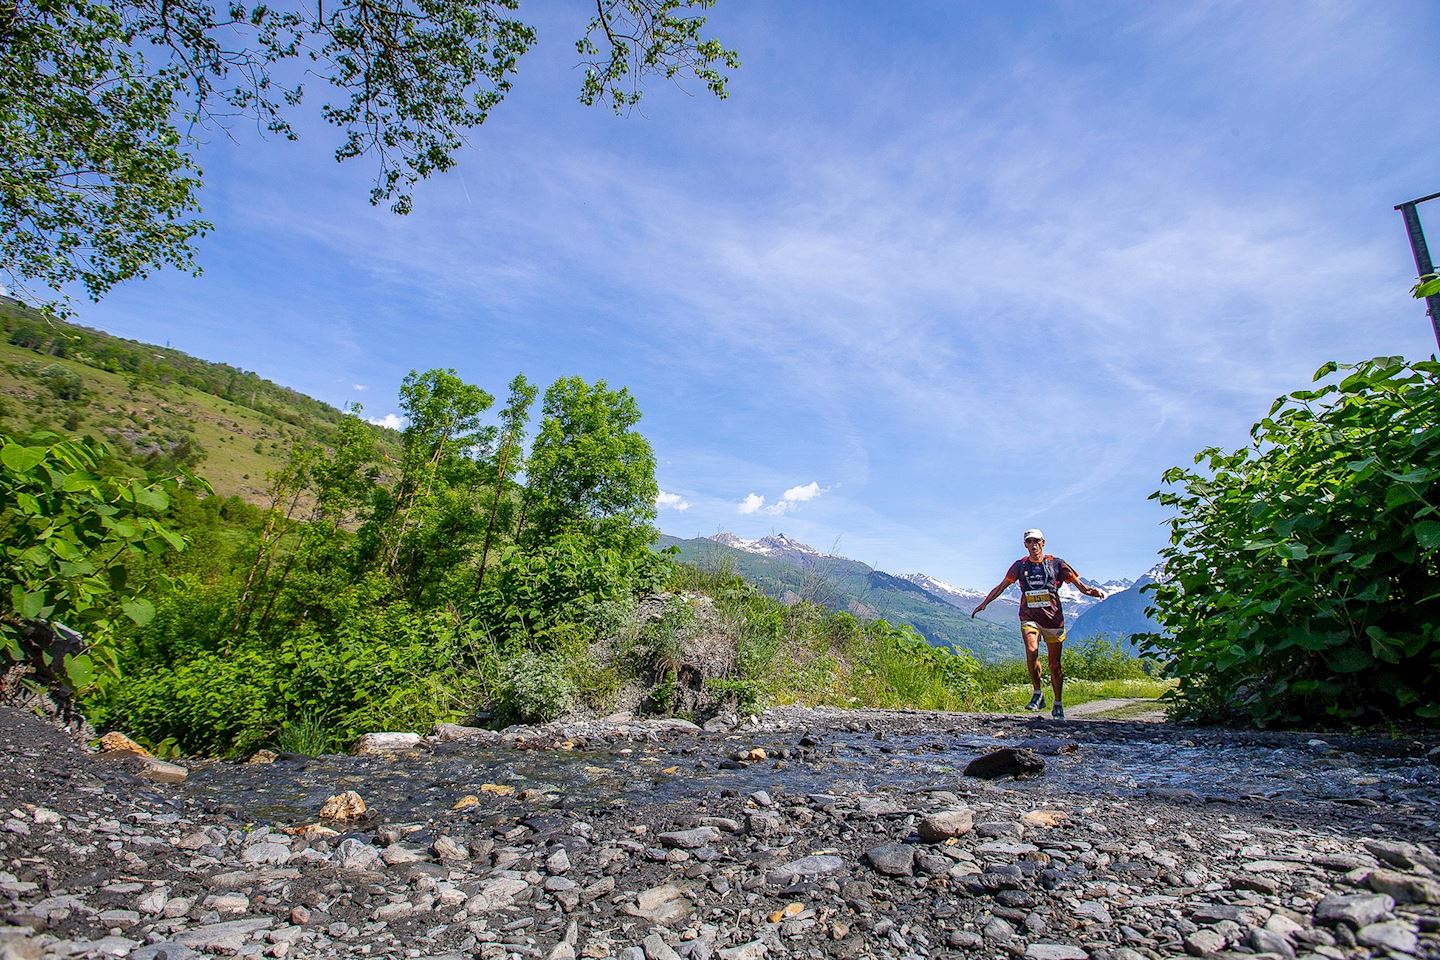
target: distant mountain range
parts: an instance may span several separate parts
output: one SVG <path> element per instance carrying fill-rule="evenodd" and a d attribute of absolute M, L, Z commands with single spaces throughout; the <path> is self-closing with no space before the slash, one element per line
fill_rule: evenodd
<path fill-rule="evenodd" d="M 827 608 L 912 626 L 934 645 L 969 650 L 983 661 L 1018 657 L 1018 591 L 1013 585 L 973 621 L 969 615 L 989 590 L 957 586 L 922 573 L 895 576 L 848 558 L 827 554 L 782 533 L 751 540 L 726 532 L 705 538 L 683 539 L 662 535 L 658 548 L 677 546 L 682 560 L 712 569 L 729 568 L 773 597 L 791 603 L 809 599 Z M 1105 635 L 1128 640 L 1130 634 L 1157 631 L 1159 627 L 1143 614 L 1149 600 L 1138 589 L 1153 580 L 1155 569 L 1136 580 L 1084 581 L 1107 592 L 1105 601 L 1089 598 L 1067 583 L 1061 591 L 1073 640 Z"/>

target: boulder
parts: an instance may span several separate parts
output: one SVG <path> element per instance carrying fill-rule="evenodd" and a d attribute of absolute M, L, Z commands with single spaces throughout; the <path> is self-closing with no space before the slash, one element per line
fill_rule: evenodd
<path fill-rule="evenodd" d="M 993 779 L 1006 776 L 1017 777 L 1039 775 L 1045 771 L 1045 760 L 1038 754 L 1031 750 L 1020 748 L 1000 748 L 977 758 L 969 763 L 964 770 L 964 775 L 984 779 Z"/>
<path fill-rule="evenodd" d="M 1383 894 L 1348 894 L 1327 896 L 1317 903 L 1313 912 L 1315 923 L 1334 927 L 1343 922 L 1356 929 L 1380 922 L 1394 907 L 1395 903 L 1391 896 Z"/>
<path fill-rule="evenodd" d="M 99 749 L 102 754 L 131 754 L 143 757 L 151 757 L 151 753 L 142 746 L 125 735 L 118 732 L 110 732 L 101 737 L 99 741 Z"/>
<path fill-rule="evenodd" d="M 914 848 L 904 844 L 890 843 L 875 847 L 866 852 L 865 859 L 877 872 L 889 876 L 913 876 L 915 853 Z"/>
<path fill-rule="evenodd" d="M 358 820 L 366 814 L 366 806 L 362 798 L 354 790 L 330 796 L 322 806 L 319 815 L 321 819 L 339 821 L 349 821 Z"/>
<path fill-rule="evenodd" d="M 973 812 L 968 809 L 955 809 L 931 814 L 922 819 L 918 826 L 918 832 L 921 838 L 927 842 L 934 843 L 969 833 L 973 827 Z"/>
<path fill-rule="evenodd" d="M 138 771 L 141 777 L 155 782 L 169 784 L 177 784 L 185 780 L 188 775 L 188 770 L 184 767 L 146 756 L 142 768 Z"/>
<path fill-rule="evenodd" d="M 370 733 L 360 736 L 352 747 L 351 753 L 358 756 L 377 755 L 385 755 L 413 750 L 420 746 L 421 738 L 419 734 L 400 732 L 384 732 L 382 733 Z"/>

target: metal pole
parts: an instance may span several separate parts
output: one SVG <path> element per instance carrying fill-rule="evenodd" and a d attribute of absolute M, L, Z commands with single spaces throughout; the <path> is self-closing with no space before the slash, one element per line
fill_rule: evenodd
<path fill-rule="evenodd" d="M 1395 209 L 1401 212 L 1404 220 L 1417 271 L 1417 276 L 1423 277 L 1434 272 L 1434 266 L 1431 259 L 1416 208 L 1418 204 L 1440 197 L 1440 193 L 1421 198 L 1397 205 Z M 1440 295 L 1434 295 L 1426 298 L 1427 307 L 1438 348 L 1440 348 Z"/>

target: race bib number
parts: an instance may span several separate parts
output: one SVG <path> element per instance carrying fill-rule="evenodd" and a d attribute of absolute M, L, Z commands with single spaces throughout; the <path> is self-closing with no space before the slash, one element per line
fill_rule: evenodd
<path fill-rule="evenodd" d="M 1047 590 L 1028 590 L 1023 593 L 1024 602 L 1026 606 L 1031 608 L 1042 607 L 1049 608 L 1052 604 L 1051 593 Z"/>

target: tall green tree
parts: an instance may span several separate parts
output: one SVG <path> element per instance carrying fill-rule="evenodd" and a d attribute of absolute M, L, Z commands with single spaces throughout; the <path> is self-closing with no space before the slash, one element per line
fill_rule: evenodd
<path fill-rule="evenodd" d="M 494 485 L 478 567 L 476 587 L 482 587 L 498 524 L 512 501 L 510 494 L 510 478 L 524 470 L 523 439 L 531 407 L 538 395 L 538 388 L 530 384 L 523 374 L 518 374 L 509 385 L 510 396 L 501 414 L 500 437 L 496 460 Z"/>
<path fill-rule="evenodd" d="M 201 174 L 190 152 L 200 134 L 241 121 L 293 140 L 299 133 L 292 119 L 310 84 L 329 89 L 319 114 L 339 135 L 336 160 L 369 159 L 377 169 L 370 202 L 408 213 L 417 182 L 452 167 L 468 132 L 480 126 L 510 91 L 522 57 L 536 42 L 536 31 L 518 15 L 520 0 L 338 0 L 278 5 L 237 0 L 221 7 L 203 0 L 0 0 L 0 276 L 11 289 L 39 297 L 76 282 L 95 300 L 118 283 L 169 265 L 194 272 L 194 241 L 212 226 L 198 216 Z M 695 78 L 718 97 L 726 96 L 726 71 L 739 66 L 736 54 L 702 32 L 712 0 L 595 0 L 594 12 L 575 47 L 585 69 L 579 98 L 624 112 L 636 103 L 647 77 Z"/>
<path fill-rule="evenodd" d="M 454 370 L 432 370 L 421 373 L 412 371 L 402 383 L 400 404 L 407 422 L 403 432 L 399 474 L 388 493 L 388 501 L 373 515 L 380 567 L 395 581 L 402 595 L 414 600 L 438 587 L 440 580 L 468 575 L 469 561 L 484 529 L 480 504 L 486 466 L 493 458 L 496 429 L 481 420 L 494 401 L 493 395 L 460 379 Z"/>
<path fill-rule="evenodd" d="M 559 379 L 545 391 L 542 418 L 527 466 L 527 486 L 517 539 L 529 545 L 556 540 L 565 533 L 575 533 L 625 556 L 648 548 L 658 534 L 650 524 L 656 516 L 655 457 L 648 441 L 635 429 L 642 417 L 637 403 L 627 389 L 611 390 L 603 380 L 591 385 L 577 377 Z"/>

